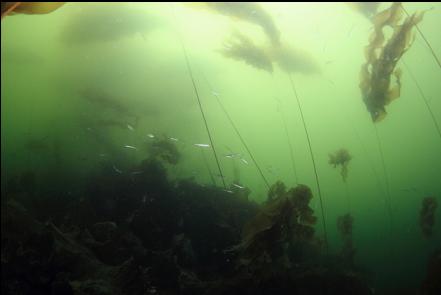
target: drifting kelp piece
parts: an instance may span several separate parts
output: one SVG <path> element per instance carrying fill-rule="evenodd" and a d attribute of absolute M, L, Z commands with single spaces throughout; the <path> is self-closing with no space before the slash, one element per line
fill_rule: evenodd
<path fill-rule="evenodd" d="M 310 188 L 305 185 L 300 185 L 287 191 L 282 182 L 278 182 L 269 190 L 268 201 L 263 206 L 258 214 L 244 226 L 242 241 L 237 247 L 240 251 L 241 265 L 249 268 L 254 271 L 261 272 L 267 272 L 279 267 L 288 267 L 292 264 L 287 253 L 287 245 L 297 244 L 309 241 L 313 238 L 314 232 L 313 226 L 316 222 L 316 218 L 313 214 L 313 210 L 309 207 L 309 203 L 312 198 L 312 194 Z"/>
<path fill-rule="evenodd" d="M 422 201 L 422 207 L 420 211 L 419 223 L 423 234 L 426 239 L 427 237 L 427 239 L 431 237 L 433 233 L 433 227 L 435 223 L 435 215 L 438 204 L 437 199 L 434 197 L 425 197 Z"/>
<path fill-rule="evenodd" d="M 356 250 L 353 245 L 353 225 L 354 219 L 351 214 L 347 213 L 347 214 L 338 217 L 337 224 L 338 230 L 343 240 L 343 244 L 342 249 L 340 254 L 345 264 L 350 267 L 354 267 L 354 258 Z"/>
<path fill-rule="evenodd" d="M 56 10 L 65 4 L 65 2 L 1 2 L 1 18 L 7 15 L 12 15 L 17 13 L 20 14 L 46 14 L 52 12 Z"/>
<path fill-rule="evenodd" d="M 376 14 L 378 7 L 380 4 L 380 2 L 350 2 L 346 3 L 349 7 L 355 11 L 356 11 L 363 15 L 367 18 L 370 19 Z"/>
<path fill-rule="evenodd" d="M 201 6 L 215 12 L 232 18 L 241 20 L 260 26 L 263 30 L 266 35 L 273 45 L 280 45 L 280 33 L 274 22 L 273 18 L 271 16 L 268 12 L 264 10 L 260 4 L 251 2 L 206 2 L 204 3 L 199 3 L 198 6 Z"/>
<path fill-rule="evenodd" d="M 313 74 L 320 73 L 320 69 L 317 62 L 313 58 L 309 53 L 303 50 L 297 48 L 291 47 L 284 45 L 271 48 L 270 53 L 272 60 L 276 62 L 282 70 L 288 73 L 292 73 L 296 72 L 304 74 Z"/>
<path fill-rule="evenodd" d="M 122 3 L 110 3 L 105 5 L 99 4 L 89 4 L 79 11 L 70 14 L 62 31 L 61 37 L 61 41 L 68 45 L 88 44 L 88 43 L 113 41 L 139 34 L 144 38 L 146 34 L 154 29 L 158 26 L 158 22 L 156 18 L 140 7 L 137 7 L 132 4 Z"/>
<path fill-rule="evenodd" d="M 177 148 L 175 144 L 166 137 L 164 136 L 165 137 L 161 139 L 157 139 L 150 144 L 149 149 L 150 154 L 153 158 L 162 160 L 163 161 L 170 164 L 175 165 L 180 161 L 181 155 Z"/>
<path fill-rule="evenodd" d="M 328 163 L 334 167 L 335 169 L 337 166 L 341 166 L 341 170 L 340 173 L 342 177 L 344 182 L 346 181 L 348 173 L 348 165 L 350 161 L 352 158 L 347 149 L 342 148 L 331 154 L 329 154 L 329 158 Z"/>
<path fill-rule="evenodd" d="M 361 90 L 364 102 L 371 115 L 373 122 L 379 122 L 387 115 L 385 107 L 392 101 L 400 96 L 401 82 L 401 70 L 395 68 L 397 63 L 402 56 L 410 47 L 414 39 L 411 29 L 421 21 L 425 12 L 418 12 L 408 17 L 400 24 L 403 15 L 401 3 L 393 3 L 390 8 L 377 14 L 374 19 L 374 31 L 370 38 L 370 42 L 365 51 L 366 62 L 362 67 L 360 75 L 360 82 L 359 86 Z M 394 30 L 392 36 L 386 41 L 383 31 L 384 26 L 391 26 Z M 395 77 L 395 85 L 391 87 L 391 79 L 392 73 Z"/>
<path fill-rule="evenodd" d="M 255 45 L 252 40 L 242 34 L 238 32 L 232 34 L 231 38 L 224 43 L 224 49 L 219 50 L 223 56 L 237 60 L 243 61 L 247 64 L 252 66 L 258 69 L 264 70 L 271 73 L 273 72 L 273 68 L 271 59 L 265 50 Z"/>

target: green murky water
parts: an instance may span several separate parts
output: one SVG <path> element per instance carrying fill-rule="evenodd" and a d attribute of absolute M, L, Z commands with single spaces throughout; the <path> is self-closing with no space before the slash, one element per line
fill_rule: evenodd
<path fill-rule="evenodd" d="M 289 188 L 299 183 L 310 186 L 314 195 L 311 205 L 317 216 L 316 235 L 323 237 L 323 224 L 314 167 L 305 130 L 306 125 L 320 186 L 330 252 L 337 253 L 342 245 L 336 219 L 349 211 L 354 218 L 353 243 L 356 249 L 355 263 L 371 271 L 376 286 L 389 285 L 417 286 L 424 277 L 428 256 L 441 245 L 440 210 L 436 212 L 432 236 L 426 239 L 420 230 L 419 217 L 423 197 L 432 196 L 441 201 L 441 138 L 434 122 L 441 125 L 441 70 L 420 34 L 416 33 L 414 43 L 398 62 L 397 67 L 403 69 L 400 97 L 386 106 L 387 115 L 381 122 L 373 123 L 365 105 L 359 88 L 361 67 L 365 62 L 364 51 L 374 27 L 370 20 L 343 4 L 262 3 L 265 18 L 256 10 L 243 18 L 191 4 L 77 4 L 69 3 L 48 15 L 10 15 L 1 21 L 1 126 L 2 198 L 7 188 L 7 180 L 26 171 L 35 173 L 39 192 L 55 191 L 79 198 L 89 177 L 107 167 L 109 173 L 123 174 L 150 154 L 148 146 L 162 136 L 176 146 L 181 155 L 177 165 L 165 164 L 171 179 L 193 178 L 200 184 L 223 187 L 221 173 L 228 191 L 236 184 L 251 189 L 250 198 L 260 203 L 265 201 L 268 189 L 265 180 L 271 185 L 281 179 Z M 439 3 L 406 3 L 405 8 L 411 13 L 432 8 L 418 25 L 437 56 L 441 56 L 441 16 Z M 270 69 L 252 65 L 260 57 L 249 52 L 250 63 L 227 55 L 236 44 L 252 44 L 270 57 Z M 341 148 L 347 149 L 351 156 L 346 183 L 342 179 L 338 169 L 328 163 L 329 154 Z M 274 61 L 278 45 L 290 48 L 296 53 L 291 70 L 287 72 L 282 62 Z M 295 86 L 304 117 L 303 121 L 290 76 Z M 211 140 L 202 116 L 200 105 L 203 110 Z M 389 8 L 389 3 L 383 3 L 379 10 Z M 248 148 L 243 145 L 237 130 Z"/>

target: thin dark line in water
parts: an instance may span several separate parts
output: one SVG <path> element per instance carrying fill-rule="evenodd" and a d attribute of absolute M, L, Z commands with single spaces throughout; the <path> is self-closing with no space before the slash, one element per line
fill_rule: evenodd
<path fill-rule="evenodd" d="M 376 126 L 374 122 L 374 127 L 377 141 L 380 155 L 381 162 L 383 170 L 385 180 L 386 192 L 386 205 L 387 211 L 389 215 L 390 228 L 391 234 L 393 231 L 393 221 L 392 206 L 392 202 L 390 192 L 389 179 L 388 172 L 386 167 L 383 149 L 378 131 L 377 127 Z"/>
<path fill-rule="evenodd" d="M 258 170 L 261 176 L 268 188 L 270 187 L 269 183 L 265 177 L 260 167 L 254 157 L 248 146 L 245 142 L 237 128 L 232 119 L 229 115 L 225 108 L 217 96 L 216 99 L 229 121 L 236 133 L 240 140 L 250 156 L 250 157 Z"/>
<path fill-rule="evenodd" d="M 288 129 L 285 118 L 283 108 L 283 106 L 281 102 L 275 99 L 277 104 L 277 107 L 280 107 L 279 111 L 280 111 L 281 118 L 284 126 L 285 133 L 287 138 L 288 146 L 289 148 L 291 161 L 296 184 L 298 184 L 298 177 L 296 165 L 293 148 L 292 145 L 288 130 Z M 273 81 L 273 85 L 275 84 L 274 77 L 274 76 L 275 75 L 271 74 Z"/>
<path fill-rule="evenodd" d="M 246 143 L 235 124 L 233 120 L 224 106 L 220 100 L 217 95 L 213 95 L 216 99 L 226 117 L 236 133 L 242 144 L 245 148 L 250 156 L 250 157 L 255 165 L 260 175 L 268 188 L 270 188 L 270 186 L 259 165 L 253 155 L 253 154 Z M 202 76 L 206 82 L 211 91 L 213 92 L 213 89 L 211 85 L 206 77 L 202 72 L 199 68 L 199 70 Z"/>
<path fill-rule="evenodd" d="M 204 163 L 206 167 L 208 172 L 213 185 L 216 186 L 217 186 L 214 175 L 213 174 L 210 167 L 204 152 L 204 149 L 200 149 Z"/>
<path fill-rule="evenodd" d="M 304 117 L 299 97 L 298 96 L 293 80 L 291 74 L 288 74 L 292 89 L 296 98 L 301 117 L 306 135 L 309 149 L 314 170 L 317 187 L 318 191 L 321 210 L 322 220 L 324 232 L 324 236 L 325 240 L 327 254 L 329 254 L 329 246 L 328 241 L 326 224 L 322 196 L 320 186 L 319 179 L 316 166 L 309 135 Z"/>
<path fill-rule="evenodd" d="M 426 97 L 421 87 L 416 79 L 415 75 L 413 73 L 410 69 L 410 68 L 404 60 L 403 58 L 403 63 L 406 69 L 409 73 L 411 78 L 415 84 L 425 105 L 429 113 L 437 131 L 437 132 L 441 140 L 441 131 L 437 121 L 436 120 L 432 110 Z"/>
<path fill-rule="evenodd" d="M 287 139 L 288 144 L 290 152 L 290 154 L 292 165 L 293 170 L 296 183 L 296 184 L 300 183 L 298 181 L 298 177 L 297 172 L 293 149 L 289 134 L 287 127 L 286 121 L 284 115 L 283 110 L 281 110 L 281 116 L 284 127 L 285 132 Z"/>
<path fill-rule="evenodd" d="M 216 150 L 211 134 L 205 114 L 202 105 L 197 87 L 195 81 L 192 70 L 190 64 L 189 59 L 186 48 L 184 44 L 184 42 L 178 31 L 176 31 L 183 51 L 186 63 L 186 66 L 189 73 L 197 100 L 200 111 L 204 122 L 205 126 L 213 151 L 219 172 L 220 175 L 222 180 L 223 185 L 225 189 L 227 188 L 225 182 L 224 178 Z M 176 21 L 176 15 L 175 17 L 173 6 L 172 9 L 173 15 Z"/>
<path fill-rule="evenodd" d="M 418 32 L 419 33 L 426 44 L 431 52 L 432 55 L 436 61 L 436 62 L 441 69 L 441 63 L 435 52 L 432 47 L 428 40 L 427 40 L 425 36 L 416 23 L 415 26 Z M 401 7 L 408 17 L 410 16 L 406 9 L 405 9 L 403 5 L 401 5 Z"/>
<path fill-rule="evenodd" d="M 362 148 L 364 153 L 367 158 L 369 165 L 376 180 L 377 185 L 381 194 L 382 194 L 386 193 L 384 192 L 381 184 L 380 178 L 375 168 L 371 157 L 370 157 L 368 152 L 365 146 L 361 137 L 357 131 L 353 122 L 347 115 L 346 118 L 353 130 Z"/>

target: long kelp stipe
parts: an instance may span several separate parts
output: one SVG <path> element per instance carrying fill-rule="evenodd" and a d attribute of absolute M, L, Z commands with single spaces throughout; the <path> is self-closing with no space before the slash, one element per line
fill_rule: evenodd
<path fill-rule="evenodd" d="M 293 79 L 292 78 L 291 74 L 288 74 L 292 89 L 296 98 L 297 103 L 300 114 L 307 139 L 309 149 L 311 158 L 313 165 L 315 176 L 318 192 L 320 204 L 321 209 L 322 221 L 324 232 L 325 245 L 327 253 L 329 254 L 329 246 L 328 241 L 326 224 L 324 210 L 323 202 L 318 175 L 311 143 L 310 138 L 304 117 L 299 97 L 298 96 Z"/>
<path fill-rule="evenodd" d="M 280 114 L 286 137 L 289 149 L 290 155 L 295 181 L 296 184 L 300 183 L 298 181 L 298 179 L 297 166 L 295 160 L 294 154 L 294 150 L 292 145 L 291 140 L 286 122 L 285 116 L 282 103 L 279 99 L 275 98 L 278 110 Z M 275 75 L 271 73 L 272 78 L 273 82 L 273 85 L 275 85 L 274 76 Z M 277 93 L 277 91 L 274 92 Z"/>
<path fill-rule="evenodd" d="M 189 60 L 188 54 L 183 40 L 179 32 L 176 27 L 176 32 L 184 55 L 187 69 L 192 82 L 193 87 L 195 95 L 197 99 L 198 104 L 204 123 L 214 155 L 218 169 L 223 185 L 225 189 L 227 188 L 218 157 L 214 143 L 208 124 L 204 111 L 199 94 L 193 74 Z M 174 19 L 176 20 L 174 9 L 172 6 L 172 11 Z"/>
<path fill-rule="evenodd" d="M 386 198 L 385 203 L 389 218 L 390 227 L 390 231 L 392 235 L 393 229 L 393 220 L 392 207 L 392 203 L 390 191 L 389 179 L 389 175 L 386 166 L 381 140 L 376 125 L 374 124 L 375 133 L 376 137 L 382 166 L 384 177 L 386 192 Z"/>
<path fill-rule="evenodd" d="M 431 53 L 439 67 L 441 68 L 441 63 L 433 48 L 423 33 L 420 29 L 418 25 L 415 25 L 416 28 L 418 32 L 426 44 Z M 403 5 L 401 5 L 402 10 L 403 10 L 408 17 L 410 16 L 406 9 L 405 9 Z"/>
<path fill-rule="evenodd" d="M 281 108 L 280 113 L 282 120 L 287 140 L 290 153 L 291 161 L 294 175 L 296 184 L 298 184 L 298 177 L 295 159 L 292 145 L 288 130 L 284 114 L 283 109 L 284 108 Z"/>
<path fill-rule="evenodd" d="M 265 177 L 261 169 L 251 151 L 243 138 L 240 133 L 232 119 L 229 115 L 227 111 L 218 97 L 216 95 L 216 99 L 221 108 L 231 125 L 235 131 L 241 142 L 247 151 L 250 156 L 250 157 L 258 170 L 258 171 L 265 183 L 268 189 L 270 187 L 269 183 Z"/>
<path fill-rule="evenodd" d="M 435 126 L 435 127 L 440 138 L 441 140 L 441 132 L 440 127 L 431 108 L 426 96 L 425 95 L 421 87 L 412 71 L 411 72 L 410 68 L 404 60 L 403 58 L 403 63 L 405 67 L 411 78 L 415 84 L 420 94 L 420 96 L 424 103 Z"/>
<path fill-rule="evenodd" d="M 208 161 L 204 152 L 204 149 L 200 149 L 201 153 L 204 164 L 205 165 L 210 177 L 211 181 L 214 186 L 217 186 L 215 179 L 215 178 L 212 172 Z"/>
<path fill-rule="evenodd" d="M 218 94 L 214 94 L 215 92 L 208 80 L 200 68 L 199 70 L 200 74 L 203 78 L 222 110 L 224 114 L 228 120 L 242 144 L 250 156 L 250 157 L 257 169 L 267 188 L 271 187 L 270 186 L 269 183 L 264 175 L 262 170 L 259 165 L 245 141 L 233 120 L 224 106 L 218 96 L 220 96 Z"/>

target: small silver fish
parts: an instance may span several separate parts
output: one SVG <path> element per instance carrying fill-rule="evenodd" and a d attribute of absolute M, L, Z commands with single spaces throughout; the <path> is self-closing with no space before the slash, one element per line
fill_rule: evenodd
<path fill-rule="evenodd" d="M 208 144 L 194 144 L 194 146 L 204 148 L 208 148 L 211 146 Z"/>
<path fill-rule="evenodd" d="M 120 170 L 114 165 L 113 164 L 113 168 L 117 173 L 121 174 L 124 173 Z"/>
<path fill-rule="evenodd" d="M 223 190 L 228 193 L 233 194 L 234 192 L 230 190 Z"/>
<path fill-rule="evenodd" d="M 239 185 L 235 183 L 233 183 L 233 187 L 234 186 L 240 189 L 244 189 L 244 187 Z"/>
<path fill-rule="evenodd" d="M 147 135 L 149 138 L 153 138 L 156 137 L 152 134 L 148 134 Z"/>
<path fill-rule="evenodd" d="M 176 138 L 172 137 L 168 138 L 173 141 L 177 141 L 175 142 L 180 141 Z"/>
<path fill-rule="evenodd" d="M 132 149 L 136 150 L 139 148 L 133 147 L 135 146 L 125 145 L 124 148 Z"/>
<path fill-rule="evenodd" d="M 131 131 L 134 131 L 134 128 L 129 124 L 127 124 L 127 128 Z"/>
<path fill-rule="evenodd" d="M 243 158 L 241 158 L 241 160 L 244 164 L 248 165 L 249 163 Z"/>
<path fill-rule="evenodd" d="M 236 158 L 241 156 L 241 154 L 239 153 L 233 153 L 225 155 L 226 158 Z"/>
<path fill-rule="evenodd" d="M 215 91 L 211 91 L 211 94 L 217 98 L 219 98 L 220 94 L 219 93 Z"/>

